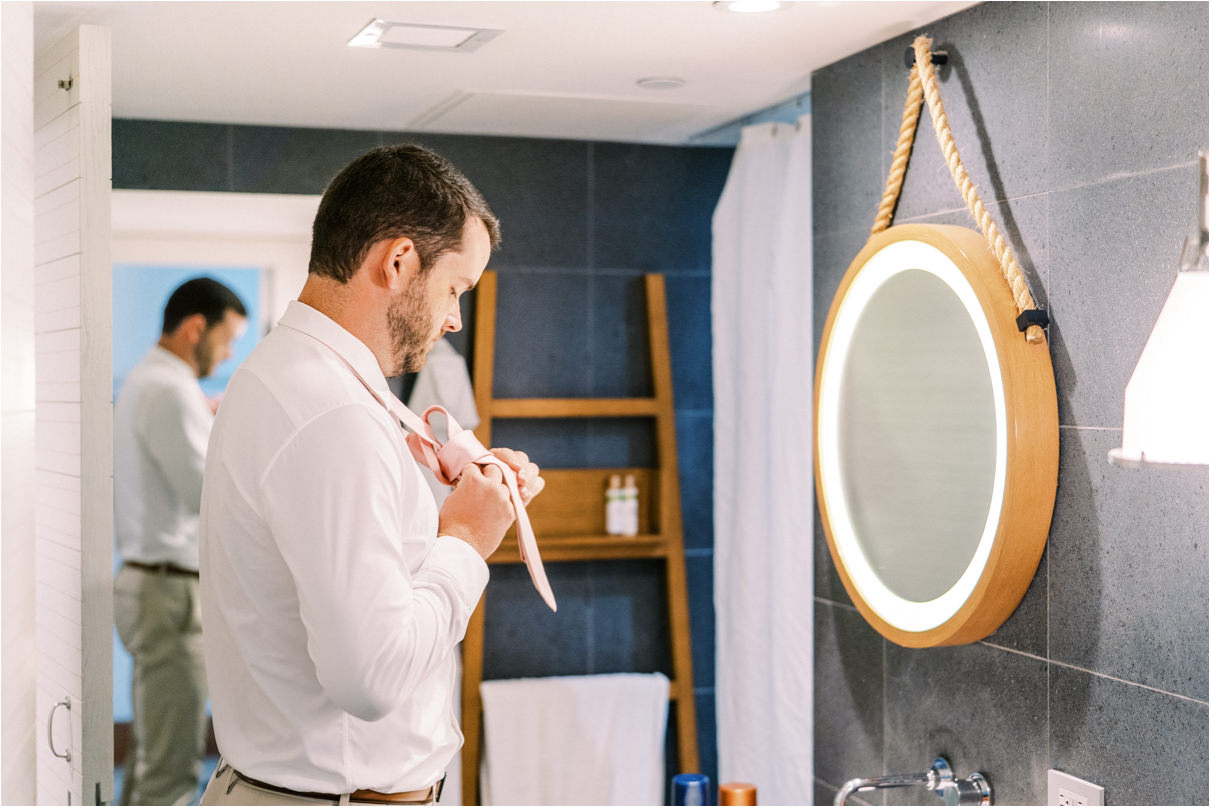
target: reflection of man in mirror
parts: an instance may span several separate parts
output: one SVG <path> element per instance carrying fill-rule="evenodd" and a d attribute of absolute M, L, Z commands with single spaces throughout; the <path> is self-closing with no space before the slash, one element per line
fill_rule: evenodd
<path fill-rule="evenodd" d="M 314 220 L 308 281 L 272 331 L 233 375 L 218 415 L 208 457 L 202 511 L 201 561 L 206 657 L 220 762 L 203 796 L 202 804 L 433 803 L 462 738 L 453 710 L 456 647 L 488 581 L 487 559 L 515 518 L 501 469 L 467 464 L 440 512 L 388 404 L 391 395 L 385 378 L 420 369 L 442 333 L 461 329 L 459 297 L 477 284 L 499 235 L 497 221 L 478 191 L 448 161 L 418 146 L 376 148 L 348 165 L 327 187 Z M 545 483 L 525 454 L 497 448 L 494 453 L 518 473 L 524 500 L 538 494 Z"/>
<path fill-rule="evenodd" d="M 116 400 L 114 439 L 114 499 L 117 548 L 124 562 L 115 579 L 114 619 L 121 641 L 132 656 L 132 744 L 125 764 L 122 803 L 129 805 L 168 805 L 191 799 L 197 787 L 204 752 L 206 687 L 202 652 L 198 576 L 198 536 L 203 466 L 214 413 L 198 382 L 232 354 L 232 345 L 245 331 L 247 312 L 235 292 L 211 278 L 194 278 L 177 287 L 165 304 L 161 339 L 128 375 Z"/>

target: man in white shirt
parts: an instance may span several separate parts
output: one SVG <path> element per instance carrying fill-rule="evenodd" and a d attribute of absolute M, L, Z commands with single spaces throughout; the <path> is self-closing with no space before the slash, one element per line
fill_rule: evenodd
<path fill-rule="evenodd" d="M 218 281 L 203 277 L 186 281 L 171 294 L 165 306 L 160 340 L 127 376 L 115 404 L 115 520 L 117 548 L 124 562 L 115 579 L 114 620 L 122 641 L 132 657 L 132 742 L 124 772 L 123 805 L 164 805 L 190 799 L 196 791 L 204 752 L 206 690 L 198 586 L 198 535 L 203 466 L 214 413 L 198 382 L 232 354 L 232 344 L 245 331 L 247 312 L 237 295 Z"/>
<path fill-rule="evenodd" d="M 475 286 L 500 235 L 497 221 L 476 189 L 446 160 L 418 146 L 381 147 L 355 160 L 328 185 L 315 218 L 308 279 L 298 299 L 232 377 L 211 438 L 202 508 L 202 580 L 205 647 L 217 741 L 223 759 L 203 796 L 203 804 L 431 803 L 437 799 L 445 767 L 461 746 L 462 735 L 453 714 L 454 653 L 488 579 L 487 563 L 514 517 L 500 469 L 468 464 L 439 512 L 399 424 L 389 413 L 387 377 L 418 369 L 441 334 L 461 328 L 458 296 Z M 500 448 L 492 451 L 517 472 L 525 501 L 537 494 L 545 483 L 524 454 Z"/>

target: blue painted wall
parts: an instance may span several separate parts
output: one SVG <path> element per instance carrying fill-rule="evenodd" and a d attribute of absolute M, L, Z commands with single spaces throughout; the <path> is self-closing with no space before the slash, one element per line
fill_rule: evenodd
<path fill-rule="evenodd" d="M 981 4 L 812 73 L 815 319 L 817 338 L 838 282 L 866 239 L 884 187 L 908 86 L 903 51 L 920 32 L 951 56 L 940 90 L 964 163 L 1051 317 L 1048 337 L 1058 388 L 1060 428 L 1059 485 L 1047 550 L 1030 590 L 1007 623 L 983 642 L 953 648 L 913 650 L 884 641 L 856 612 L 838 578 L 818 523 L 816 529 L 815 769 L 818 805 L 850 778 L 883 772 L 924 770 L 935 754 L 945 753 L 962 776 L 978 769 L 991 777 L 997 804 L 1046 804 L 1046 772 L 1052 767 L 1105 786 L 1106 804 L 1208 804 L 1208 469 L 1120 469 L 1107 464 L 1107 451 L 1122 445 L 1123 391 L 1173 281 L 1184 235 L 1196 225 L 1198 150 L 1208 144 L 1208 3 L 1011 3 Z M 895 220 L 973 226 L 923 112 Z M 922 797 L 893 793 L 889 805 Z"/>
<path fill-rule="evenodd" d="M 500 273 L 497 321 L 512 327 L 499 329 L 495 372 L 498 396 L 626 396 L 648 392 L 643 273 L 665 274 L 668 300 L 702 770 L 715 779 L 712 462 L 713 444 L 710 308 L 711 217 L 730 166 L 732 148 L 650 146 L 614 143 L 115 120 L 113 126 L 114 188 L 318 194 L 347 162 L 374 146 L 405 141 L 421 142 L 449 158 L 478 186 L 502 222 L 503 244 L 489 265 Z M 670 670 L 662 574 L 657 562 L 550 563 L 548 572 L 561 609 L 552 616 L 534 593 L 523 567 L 494 567 L 487 593 L 485 678 Z M 524 448 L 544 467 L 650 464 L 650 425 L 604 421 L 500 424 L 493 437 L 496 443 Z M 466 355 L 471 336 L 468 329 L 451 340 Z M 472 323 L 473 298 L 464 311 L 464 322 Z"/>

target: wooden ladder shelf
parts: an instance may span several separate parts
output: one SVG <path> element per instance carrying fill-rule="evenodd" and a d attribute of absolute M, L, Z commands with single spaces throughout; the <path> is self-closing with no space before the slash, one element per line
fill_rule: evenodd
<path fill-rule="evenodd" d="M 645 417 L 655 420 L 656 468 L 543 469 L 546 488 L 528 510 L 544 562 L 647 558 L 664 560 L 672 667 L 670 697 L 675 703 L 680 771 L 698 772 L 698 757 L 687 590 L 664 279 L 658 274 L 645 275 L 653 395 L 649 398 L 493 398 L 493 379 L 495 354 L 497 273 L 485 271 L 477 287 L 474 345 L 474 391 L 481 422 L 475 433 L 484 445 L 491 446 L 493 420 L 512 418 L 600 418 Z M 480 691 L 483 669 L 485 599 L 481 600 L 470 621 L 463 646 L 462 718 L 465 740 L 462 756 L 463 804 L 477 804 L 482 712 Z M 604 491 L 610 475 L 635 475 L 640 491 L 640 535 L 630 537 L 605 534 Z M 512 529 L 489 564 L 521 563 Z"/>

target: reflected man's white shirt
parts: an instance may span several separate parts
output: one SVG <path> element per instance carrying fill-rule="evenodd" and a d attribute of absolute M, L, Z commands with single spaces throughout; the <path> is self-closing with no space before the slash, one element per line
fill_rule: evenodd
<path fill-rule="evenodd" d="M 117 549 L 124 560 L 155 564 L 167 562 L 186 569 L 198 570 L 198 523 L 207 443 L 214 419 L 193 368 L 177 355 L 157 345 L 133 368 L 121 386 L 115 405 L 114 440 L 114 479 L 115 529 Z"/>
<path fill-rule="evenodd" d="M 227 762 L 248 776 L 294 790 L 343 794 L 365 787 L 388 793 L 423 788 L 438 780 L 463 741 L 452 711 L 456 648 L 489 577 L 485 561 L 463 540 L 437 536 L 437 507 L 398 425 L 333 352 L 338 350 L 385 399 L 389 387 L 367 346 L 317 310 L 294 300 L 280 322 L 233 375 L 215 423 L 208 454 L 202 504 L 202 605 L 207 667 L 218 747 Z"/>

